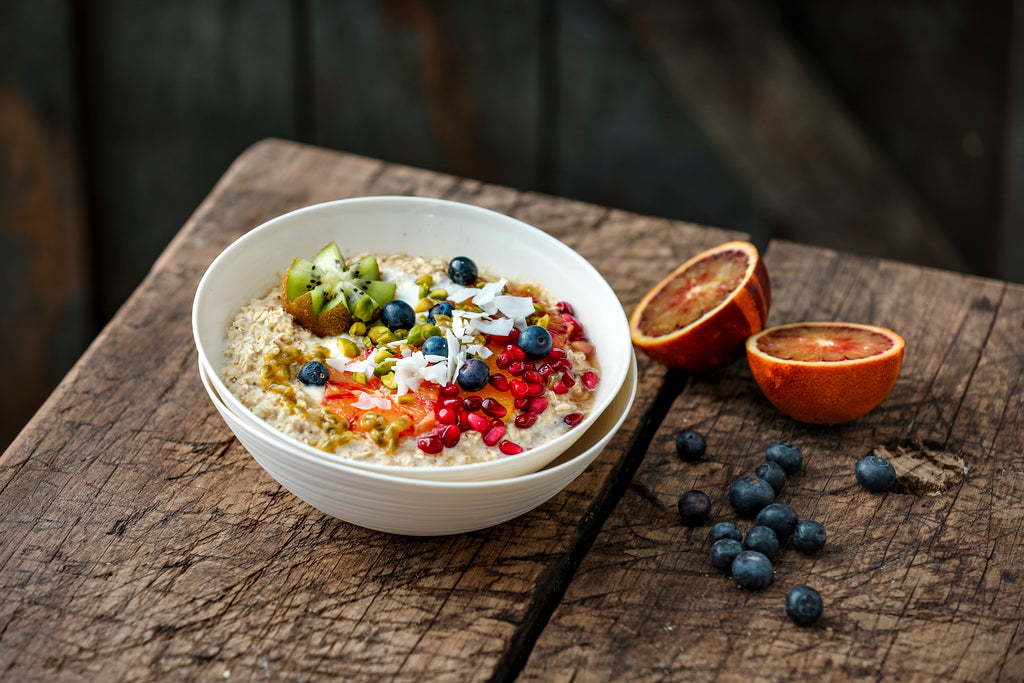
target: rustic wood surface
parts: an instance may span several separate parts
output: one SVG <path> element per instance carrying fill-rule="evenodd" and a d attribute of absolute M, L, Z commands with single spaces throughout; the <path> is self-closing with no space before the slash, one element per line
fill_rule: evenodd
<path fill-rule="evenodd" d="M 809 320 L 848 320 L 880 324 L 899 331 L 907 340 L 906 360 L 898 383 L 886 401 L 868 416 L 840 427 L 802 426 L 773 411 L 742 362 L 715 377 L 694 377 L 678 393 L 629 488 L 598 537 L 532 653 L 523 680 L 576 680 L 600 671 L 603 677 L 636 680 L 1024 680 L 1022 561 L 1024 555 L 1023 360 L 1018 339 L 1024 322 L 1024 287 L 777 242 L 767 251 L 766 263 L 773 278 L 772 324 Z M 681 527 L 675 507 L 680 492 L 703 489 L 713 500 L 712 521 L 733 521 L 745 531 L 753 522 L 739 519 L 726 500 L 729 483 L 763 463 L 765 446 L 777 439 L 789 440 L 803 447 L 805 469 L 789 479 L 778 500 L 825 525 L 830 539 L 822 553 L 808 557 L 783 543 L 771 586 L 759 592 L 746 591 L 709 564 L 706 527 Z M 895 454 L 901 446 L 927 465 L 951 455 L 965 460 L 969 472 L 920 493 L 869 494 L 854 481 L 854 463 L 877 447 Z M 798 628 L 784 615 L 785 594 L 799 583 L 818 588 L 825 604 L 824 618 L 812 628 Z M 673 433 L 693 427 L 708 435 L 708 455 L 696 465 L 683 462 L 674 453 Z"/>
<path fill-rule="evenodd" d="M 471 181 L 271 139 L 242 154 L 159 259 L 149 275 L 0 460 L 0 669 L 12 680 L 286 679 L 291 680 L 571 680 L 708 678 L 1015 680 L 1024 676 L 1021 635 L 1021 427 L 1022 363 L 1017 342 L 1024 317 L 1024 288 L 775 242 L 766 254 L 775 289 L 772 319 L 845 318 L 890 325 L 906 336 L 909 350 L 904 374 L 886 403 L 868 417 L 842 428 L 803 428 L 781 417 L 761 398 L 742 363 L 717 376 L 686 377 L 641 359 L 641 390 L 627 424 L 593 466 L 556 498 L 520 519 L 476 533 L 427 540 L 379 534 L 326 517 L 281 489 L 242 449 L 210 405 L 199 381 L 189 325 L 192 294 L 205 268 L 230 241 L 268 218 L 310 203 L 359 195 L 412 194 L 469 202 L 511 214 L 555 234 L 590 259 L 614 287 L 627 311 L 669 269 L 697 251 L 739 235 Z M 758 594 L 741 591 L 708 567 L 702 529 L 684 530 L 673 513 L 676 495 L 698 485 L 717 495 L 731 477 L 753 468 L 767 440 L 787 437 L 804 445 L 808 467 L 788 484 L 782 497 L 829 526 L 831 544 L 815 559 L 785 552 L 772 586 Z M 851 480 L 854 459 L 877 446 L 962 455 L 971 470 L 935 496 L 863 494 Z M 786 619 L 781 604 L 785 589 L 799 581 L 820 585 L 827 613 L 819 626 L 800 630 Z M 705 430 L 713 446 L 705 462 L 688 467 L 674 459 L 669 437 L 689 424 Z"/>

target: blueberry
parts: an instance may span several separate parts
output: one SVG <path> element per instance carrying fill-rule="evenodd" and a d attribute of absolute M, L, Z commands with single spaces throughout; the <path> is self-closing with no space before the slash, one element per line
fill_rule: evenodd
<path fill-rule="evenodd" d="M 693 462 L 698 460 L 705 454 L 707 445 L 706 439 L 700 432 L 693 430 L 678 431 L 675 435 L 675 445 L 678 456 L 683 460 L 689 462 Z"/>
<path fill-rule="evenodd" d="M 536 360 L 546 357 L 550 352 L 552 348 L 553 342 L 550 332 L 546 329 L 538 325 L 531 325 L 522 330 L 517 341 L 518 346 L 525 352 L 527 359 Z"/>
<path fill-rule="evenodd" d="M 325 386 L 329 375 L 327 367 L 321 361 L 312 361 L 304 364 L 298 375 L 298 380 L 303 384 L 307 386 Z"/>
<path fill-rule="evenodd" d="M 732 539 L 741 542 L 743 538 L 742 532 L 737 528 L 735 524 L 728 522 L 719 522 L 713 526 L 708 535 L 708 539 L 709 543 L 713 544 L 719 540 L 726 539 Z"/>
<path fill-rule="evenodd" d="M 890 491 L 894 488 L 896 481 L 896 472 L 890 461 L 882 457 L 873 454 L 863 458 L 856 464 L 855 471 L 856 480 L 866 491 L 877 493 Z"/>
<path fill-rule="evenodd" d="M 774 491 L 771 485 L 766 481 L 757 476 L 749 475 L 736 480 L 729 488 L 729 502 L 742 517 L 750 518 L 755 516 L 760 510 L 774 501 Z"/>
<path fill-rule="evenodd" d="M 778 464 L 774 462 L 764 462 L 755 469 L 754 474 L 769 482 L 773 489 L 776 496 L 780 494 L 784 486 L 787 479 L 786 471 Z"/>
<path fill-rule="evenodd" d="M 799 447 L 788 441 L 780 440 L 772 443 L 767 447 L 765 455 L 766 461 L 770 462 L 774 462 L 782 467 L 789 476 L 798 472 L 802 465 L 803 459 L 802 453 Z"/>
<path fill-rule="evenodd" d="M 679 498 L 677 506 L 682 523 L 686 526 L 697 526 L 702 524 L 709 519 L 711 507 L 711 502 L 709 497 L 703 492 L 695 490 L 685 491 Z"/>
<path fill-rule="evenodd" d="M 444 316 L 451 317 L 454 309 L 453 305 L 447 301 L 443 301 L 431 307 L 428 312 L 426 319 L 430 322 L 436 322 L 436 316 Z"/>
<path fill-rule="evenodd" d="M 823 610 L 823 604 L 820 594 L 816 590 L 805 585 L 799 585 L 791 589 L 787 595 L 785 603 L 788 616 L 799 626 L 807 626 L 813 624 L 821 617 Z"/>
<path fill-rule="evenodd" d="M 817 521 L 809 520 L 803 520 L 798 522 L 793 532 L 792 541 L 794 546 L 800 551 L 806 554 L 812 554 L 817 552 L 823 548 L 825 544 L 827 536 L 824 526 Z"/>
<path fill-rule="evenodd" d="M 738 540 L 731 538 L 723 538 L 712 544 L 709 554 L 709 558 L 713 567 L 723 570 L 729 570 L 738 554 L 743 551 L 743 546 Z"/>
<path fill-rule="evenodd" d="M 381 321 L 392 331 L 400 329 L 408 330 L 414 326 L 416 322 L 414 309 L 407 303 L 399 299 L 394 299 L 385 304 L 381 313 Z"/>
<path fill-rule="evenodd" d="M 478 391 L 482 389 L 487 385 L 490 375 L 490 371 L 488 365 L 482 360 L 473 358 L 466 361 L 461 367 L 458 372 L 457 380 L 462 389 L 469 391 Z"/>
<path fill-rule="evenodd" d="M 744 550 L 735 557 L 731 566 L 731 573 L 741 587 L 749 589 L 762 589 L 771 583 L 773 569 L 770 559 L 762 553 L 756 551 Z"/>
<path fill-rule="evenodd" d="M 773 503 L 760 510 L 755 519 L 756 524 L 771 528 L 781 541 L 791 536 L 798 522 L 797 512 L 789 505 L 778 503 Z"/>
<path fill-rule="evenodd" d="M 421 350 L 424 355 L 441 356 L 447 358 L 448 354 L 448 343 L 446 338 L 442 336 L 433 336 L 426 339 L 423 344 Z"/>
<path fill-rule="evenodd" d="M 752 527 L 747 533 L 743 543 L 744 549 L 760 552 L 770 559 L 774 558 L 778 551 L 779 547 L 779 541 L 777 536 L 773 530 L 766 526 L 757 525 Z"/>
<path fill-rule="evenodd" d="M 459 256 L 452 259 L 449 264 L 448 271 L 448 277 L 455 283 L 459 285 L 466 286 L 472 285 L 476 282 L 478 271 L 476 264 L 470 258 L 463 256 Z"/>

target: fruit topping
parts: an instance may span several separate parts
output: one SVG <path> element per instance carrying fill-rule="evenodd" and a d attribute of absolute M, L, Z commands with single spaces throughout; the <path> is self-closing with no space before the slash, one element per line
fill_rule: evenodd
<path fill-rule="evenodd" d="M 770 559 L 774 558 L 779 549 L 779 542 L 778 537 L 772 529 L 766 526 L 757 525 L 749 529 L 743 542 L 744 549 L 760 552 Z"/>
<path fill-rule="evenodd" d="M 448 269 L 448 276 L 454 283 L 464 286 L 470 286 L 475 283 L 478 275 L 478 270 L 474 261 L 467 257 L 463 256 L 457 256 L 450 261 Z"/>
<path fill-rule="evenodd" d="M 381 320 L 390 331 L 403 330 L 409 331 L 416 323 L 416 318 L 415 313 L 410 305 L 404 301 L 396 299 L 386 303 L 383 307 L 381 313 Z"/>
<path fill-rule="evenodd" d="M 442 336 L 433 336 L 426 339 L 423 343 L 421 349 L 424 356 L 437 356 L 447 359 L 448 355 L 448 345 L 446 337 Z"/>
<path fill-rule="evenodd" d="M 446 316 L 450 318 L 454 309 L 453 305 L 445 300 L 432 306 L 429 310 L 426 319 L 432 323 L 437 323 L 437 316 Z"/>
<path fill-rule="evenodd" d="M 301 368 L 298 375 L 298 381 L 307 386 L 324 386 L 328 379 L 329 373 L 327 368 L 321 361 L 310 361 Z"/>
<path fill-rule="evenodd" d="M 490 374 L 490 370 L 486 362 L 477 358 L 473 358 L 466 361 L 464 365 L 458 370 L 457 380 L 460 387 L 466 391 L 478 391 L 482 389 L 487 385 Z"/>
<path fill-rule="evenodd" d="M 536 360 L 546 357 L 550 353 L 553 343 L 552 337 L 548 330 L 538 325 L 530 325 L 523 330 L 520 334 L 517 341 L 518 346 L 522 349 L 527 359 Z"/>
<path fill-rule="evenodd" d="M 311 262 L 300 257 L 294 260 L 282 278 L 283 306 L 299 325 L 320 336 L 335 336 L 348 330 L 352 320 L 371 321 L 394 295 L 395 284 L 381 281 L 376 258 L 367 257 L 347 267 L 340 251 L 335 243 L 331 242 L 317 253 Z"/>

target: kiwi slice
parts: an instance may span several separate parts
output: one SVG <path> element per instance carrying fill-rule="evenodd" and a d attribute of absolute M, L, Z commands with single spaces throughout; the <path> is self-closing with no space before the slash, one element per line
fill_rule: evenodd
<path fill-rule="evenodd" d="M 369 322 L 379 315 L 380 309 L 394 297 L 395 284 L 381 281 L 377 262 L 374 257 L 366 257 L 346 267 L 344 258 L 335 242 L 330 242 L 310 260 L 295 258 L 281 282 L 285 297 L 284 307 L 299 324 L 320 336 L 334 336 L 348 329 L 353 319 Z"/>

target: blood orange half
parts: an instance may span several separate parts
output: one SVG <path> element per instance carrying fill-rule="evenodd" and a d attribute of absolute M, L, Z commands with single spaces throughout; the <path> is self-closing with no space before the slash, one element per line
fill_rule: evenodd
<path fill-rule="evenodd" d="M 797 421 L 818 424 L 838 424 L 861 417 L 881 403 L 893 387 L 901 368 L 905 345 L 904 339 L 891 330 L 875 326 L 841 322 L 814 322 L 789 324 L 767 329 L 747 339 L 746 350 L 752 374 L 768 400 L 782 412 Z"/>
<path fill-rule="evenodd" d="M 716 370 L 736 360 L 743 352 L 743 344 L 750 335 L 762 330 L 768 315 L 771 294 L 768 273 L 756 248 L 751 243 L 735 241 L 726 243 L 697 255 L 679 267 L 652 289 L 641 301 L 629 319 L 633 343 L 655 361 L 692 372 Z"/>

